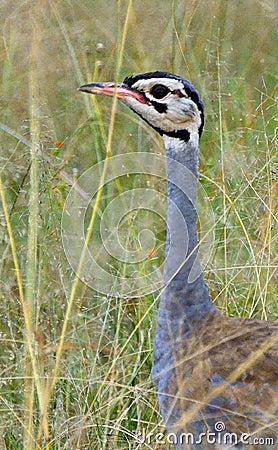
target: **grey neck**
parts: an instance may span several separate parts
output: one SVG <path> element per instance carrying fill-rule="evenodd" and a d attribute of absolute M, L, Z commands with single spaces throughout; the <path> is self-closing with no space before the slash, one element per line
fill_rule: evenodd
<path fill-rule="evenodd" d="M 194 139 L 191 138 L 188 142 L 175 138 L 163 137 L 166 149 L 167 163 L 168 199 L 166 254 L 164 269 L 164 285 L 160 308 L 164 314 L 170 313 L 172 322 L 175 318 L 179 321 L 182 316 L 190 319 L 190 321 L 201 320 L 209 311 L 216 311 L 204 280 L 199 256 L 197 230 L 197 217 L 196 208 L 198 173 L 198 137 L 196 134 Z"/>

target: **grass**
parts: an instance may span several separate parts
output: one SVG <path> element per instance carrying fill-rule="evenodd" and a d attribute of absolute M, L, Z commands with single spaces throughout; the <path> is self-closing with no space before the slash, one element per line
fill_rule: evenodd
<path fill-rule="evenodd" d="M 160 69 L 177 73 L 194 82 L 201 92 L 206 108 L 206 124 L 200 151 L 201 192 L 200 201 L 200 228 L 207 226 L 201 219 L 208 207 L 213 210 L 214 230 L 213 246 L 204 247 L 205 275 L 218 307 L 226 314 L 274 320 L 277 316 L 277 189 L 276 87 L 275 70 L 277 41 L 274 3 L 270 1 L 229 1 L 151 2 L 74 1 L 2 3 L 2 59 L 1 214 L 1 335 L 0 408 L 1 420 L 0 447 L 4 449 L 65 449 L 156 448 L 150 434 L 164 431 L 157 408 L 156 397 L 150 378 L 153 333 L 158 293 L 128 298 L 111 295 L 119 285 L 111 286 L 110 292 L 95 292 L 86 279 L 82 283 L 73 273 L 62 246 L 61 223 L 64 205 L 74 179 L 91 166 L 116 155 L 140 151 L 163 153 L 163 145 L 157 135 L 123 107 L 106 99 L 97 100 L 76 92 L 78 85 L 91 80 L 115 80 L 134 73 Z M 121 238 L 126 248 L 138 253 L 137 233 L 147 227 L 155 232 L 155 255 L 150 250 L 148 236 L 144 250 L 149 251 L 147 261 L 138 266 L 141 275 L 162 264 L 165 233 L 163 221 L 149 213 L 129 213 L 128 207 Z M 98 227 L 103 210 L 123 192 L 147 186 L 164 193 L 165 182 L 150 175 L 140 176 L 132 175 L 115 178 L 101 189 L 92 210 L 89 205 L 85 220 L 89 223 L 93 209 L 95 216 L 90 228 L 94 239 L 90 248 L 95 251 L 99 242 Z M 101 253 L 98 260 L 114 277 L 128 269 L 125 264 L 113 261 Z"/>

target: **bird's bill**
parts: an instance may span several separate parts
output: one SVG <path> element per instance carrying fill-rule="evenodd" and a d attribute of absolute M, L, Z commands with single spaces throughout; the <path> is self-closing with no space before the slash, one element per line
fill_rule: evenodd
<path fill-rule="evenodd" d="M 147 103 L 147 101 L 143 94 L 140 92 L 130 88 L 123 83 L 116 84 L 112 82 L 107 82 L 103 83 L 99 82 L 94 82 L 92 83 L 86 84 L 79 87 L 78 90 L 84 92 L 92 94 L 111 96 L 115 95 L 120 99 L 124 100 L 127 97 L 131 97 L 135 99 L 141 103 Z"/>

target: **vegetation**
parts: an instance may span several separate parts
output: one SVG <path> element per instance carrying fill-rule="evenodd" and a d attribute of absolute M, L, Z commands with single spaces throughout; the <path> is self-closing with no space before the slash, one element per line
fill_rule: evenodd
<path fill-rule="evenodd" d="M 206 224 L 207 199 L 213 212 L 214 236 L 206 256 L 205 275 L 218 307 L 226 314 L 274 320 L 277 316 L 277 251 L 278 247 L 277 206 L 277 148 L 275 114 L 277 38 L 275 2 L 270 0 L 157 1 L 55 0 L 31 2 L 17 0 L 2 2 L 1 171 L 1 290 L 0 449 L 134 449 L 161 448 L 153 436 L 165 430 L 161 424 L 151 377 L 153 327 L 160 293 L 150 290 L 142 297 L 122 295 L 118 285 L 109 292 L 106 286 L 96 292 L 92 279 L 80 280 L 73 272 L 62 245 L 61 221 L 67 196 L 76 177 L 93 165 L 118 154 L 142 151 L 163 154 L 163 146 L 159 137 L 125 108 L 106 99 L 95 99 L 75 91 L 82 83 L 94 80 L 119 80 L 134 73 L 156 70 L 170 71 L 191 80 L 200 90 L 206 109 L 206 124 L 201 143 L 200 162 L 202 193 L 200 197 L 200 231 Z M 91 224 L 90 249 L 96 251 L 102 214 L 111 201 L 125 191 L 147 186 L 164 193 L 165 182 L 149 175 L 117 177 L 117 172 L 115 178 L 101 189 L 86 213 L 85 224 Z M 162 264 L 165 223 L 149 212 L 130 214 L 123 208 L 127 215 L 120 234 L 128 248 L 136 251 L 140 247 L 136 238 L 138 231 L 148 228 L 154 231 L 156 242 L 139 265 L 139 272 L 146 275 L 152 266 Z M 99 260 L 115 276 L 128 270 L 129 265 L 105 257 L 101 252 Z M 77 267 L 82 258 L 81 248 L 77 254 Z"/>

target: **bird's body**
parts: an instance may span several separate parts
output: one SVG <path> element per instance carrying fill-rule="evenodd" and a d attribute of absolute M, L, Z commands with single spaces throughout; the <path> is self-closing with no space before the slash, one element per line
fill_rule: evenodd
<path fill-rule="evenodd" d="M 161 135 L 165 144 L 167 160 L 168 199 L 166 254 L 171 249 L 172 258 L 166 258 L 164 269 L 164 286 L 161 294 L 154 345 L 153 379 L 158 389 L 159 406 L 165 423 L 177 450 L 192 449 L 259 449 L 278 448 L 278 322 L 271 322 L 224 317 L 214 306 L 205 283 L 199 260 L 196 221 L 196 206 L 198 167 L 198 145 L 204 122 L 203 104 L 197 91 L 192 84 L 178 76 L 162 72 L 152 72 L 127 78 L 117 86 L 113 83 L 93 83 L 81 86 L 80 90 L 94 94 L 114 95 L 116 88 L 118 97 Z M 186 228 L 187 239 L 179 240 L 181 226 Z M 179 259 L 181 252 L 184 257 L 184 264 L 177 263 Z"/>

